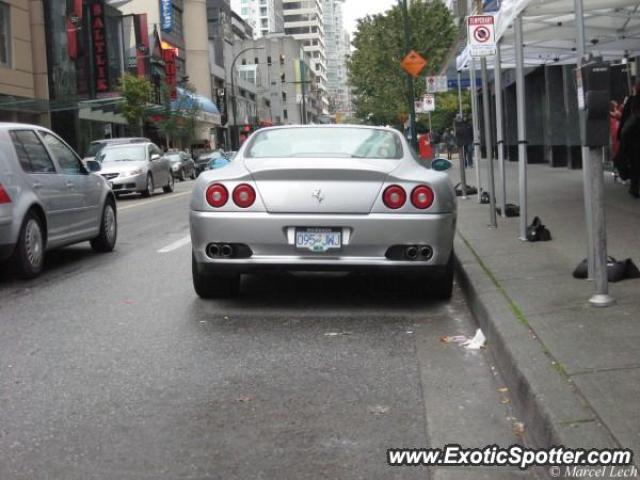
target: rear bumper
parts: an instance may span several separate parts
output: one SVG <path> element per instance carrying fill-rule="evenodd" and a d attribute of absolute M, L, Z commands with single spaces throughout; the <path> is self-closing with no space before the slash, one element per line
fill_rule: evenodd
<path fill-rule="evenodd" d="M 444 269 L 451 255 L 455 229 L 456 217 L 455 213 L 439 214 L 380 214 L 358 215 L 316 215 L 249 213 L 226 213 L 191 211 L 190 221 L 193 252 L 199 271 L 247 273 L 257 271 L 289 271 L 293 270 L 312 271 L 399 271 L 407 273 L 438 273 Z M 343 229 L 343 246 L 341 250 L 318 253 L 296 250 L 292 233 L 295 227 L 338 227 Z M 390 246 L 397 245 L 415 245 L 430 245 L 433 250 L 433 256 L 429 261 L 389 260 L 385 255 Z M 206 247 L 211 243 L 241 243 L 247 245 L 254 254 L 249 258 L 241 259 L 213 259 L 206 255 Z"/>

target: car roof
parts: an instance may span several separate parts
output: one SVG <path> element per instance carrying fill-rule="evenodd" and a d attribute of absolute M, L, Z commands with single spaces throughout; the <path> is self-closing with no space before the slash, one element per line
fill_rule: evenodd
<path fill-rule="evenodd" d="M 133 146 L 146 147 L 150 145 L 154 145 L 153 142 L 134 142 L 132 143 L 120 143 L 106 144 L 103 148 L 102 150 L 109 149 L 115 149 L 129 147 Z"/>
<path fill-rule="evenodd" d="M 50 131 L 49 129 L 43 126 L 39 125 L 25 123 L 11 122 L 0 122 L 0 129 L 5 128 L 16 128 L 37 129 Z"/>
<path fill-rule="evenodd" d="M 92 141 L 91 144 L 97 144 L 102 143 L 106 144 L 131 143 L 151 143 L 150 140 L 142 137 L 121 137 L 123 138 L 101 139 Z"/>
<path fill-rule="evenodd" d="M 261 128 L 255 132 L 265 131 L 287 129 L 308 129 L 312 128 L 333 129 L 366 129 L 370 130 L 373 129 L 387 131 L 398 134 L 402 133 L 391 127 L 368 125 L 349 124 L 315 124 L 311 125 L 284 125 Z"/>

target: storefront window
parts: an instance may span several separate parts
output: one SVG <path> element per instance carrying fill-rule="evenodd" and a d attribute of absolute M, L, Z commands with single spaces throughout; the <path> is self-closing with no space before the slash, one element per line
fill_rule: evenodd
<path fill-rule="evenodd" d="M 0 66 L 10 66 L 11 62 L 11 43 L 10 20 L 10 13 L 9 6 L 1 1 L 0 4 Z"/>

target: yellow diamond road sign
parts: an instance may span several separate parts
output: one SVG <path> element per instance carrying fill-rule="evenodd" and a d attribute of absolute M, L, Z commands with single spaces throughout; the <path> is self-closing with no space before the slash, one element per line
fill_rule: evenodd
<path fill-rule="evenodd" d="M 412 49 L 401 61 L 401 66 L 404 70 L 415 78 L 417 78 L 427 64 L 427 61 L 419 54 Z"/>

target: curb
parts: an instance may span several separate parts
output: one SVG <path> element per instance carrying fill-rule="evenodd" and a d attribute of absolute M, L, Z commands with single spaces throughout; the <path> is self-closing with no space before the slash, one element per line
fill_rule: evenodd
<path fill-rule="evenodd" d="M 489 351 L 510 393 L 512 402 L 519 417 L 526 427 L 524 437 L 527 444 L 536 448 L 546 448 L 557 445 L 575 448 L 621 448 L 618 443 L 602 423 L 595 412 L 581 394 L 535 333 L 518 307 L 509 297 L 506 291 L 484 264 L 464 237 L 458 232 L 455 238 L 455 267 L 458 281 L 473 316 L 487 338 Z"/>

